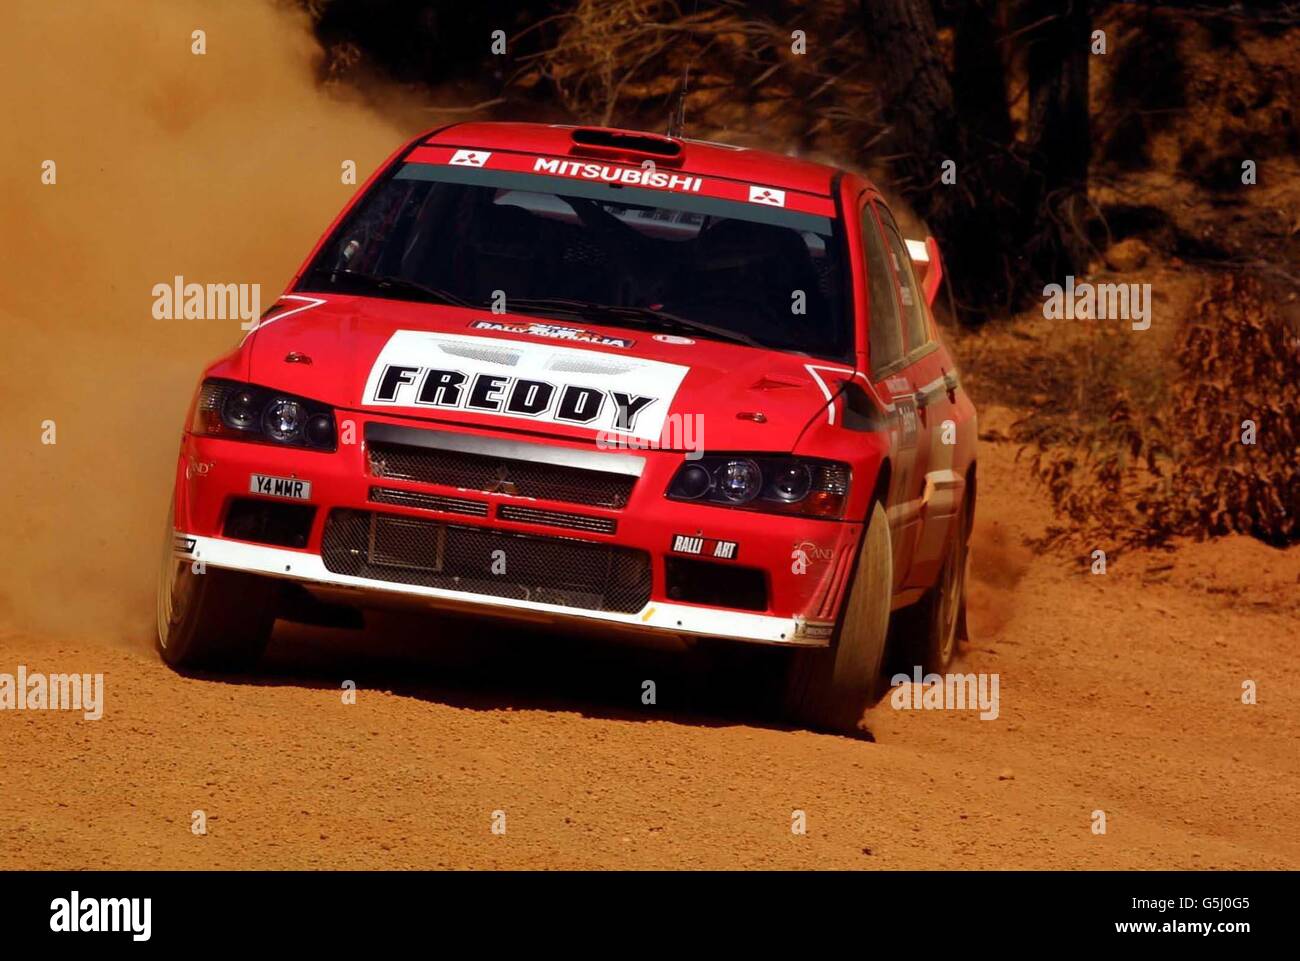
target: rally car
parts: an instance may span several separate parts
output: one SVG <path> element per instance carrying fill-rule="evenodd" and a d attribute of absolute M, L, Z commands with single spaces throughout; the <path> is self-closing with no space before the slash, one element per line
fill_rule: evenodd
<path fill-rule="evenodd" d="M 619 129 L 475 121 L 443 127 L 400 147 L 345 208 L 278 299 L 237 347 L 203 372 L 183 433 L 157 600 L 160 655 L 175 668 L 249 669 L 260 657 L 276 617 L 310 619 L 312 607 L 356 610 L 402 602 L 491 620 L 787 647 L 785 705 L 801 724 L 850 730 L 880 691 L 888 637 L 907 663 L 942 672 L 964 629 L 965 570 L 976 488 L 976 415 L 930 310 L 944 279 L 935 240 L 905 240 L 878 189 L 857 174 L 772 153 Z"/>

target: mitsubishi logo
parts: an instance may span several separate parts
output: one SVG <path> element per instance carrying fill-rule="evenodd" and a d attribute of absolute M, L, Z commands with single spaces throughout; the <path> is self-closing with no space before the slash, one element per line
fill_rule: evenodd
<path fill-rule="evenodd" d="M 460 149 L 455 151 L 450 160 L 450 165 L 457 165 L 477 167 L 483 167 L 490 156 L 491 152 Z"/>
<path fill-rule="evenodd" d="M 773 206 L 784 207 L 786 198 L 785 191 L 773 188 L 769 188 L 751 185 L 749 189 L 748 200 L 752 203 L 758 203 Z"/>
<path fill-rule="evenodd" d="M 517 485 L 509 479 L 507 467 L 502 463 L 496 467 L 496 477 L 488 483 L 484 490 L 488 493 L 497 493 L 516 496 L 519 494 Z"/>

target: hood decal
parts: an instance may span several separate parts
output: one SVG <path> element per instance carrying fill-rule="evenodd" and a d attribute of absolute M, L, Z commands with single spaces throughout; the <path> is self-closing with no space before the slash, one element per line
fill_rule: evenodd
<path fill-rule="evenodd" d="M 454 410 L 577 427 L 652 441 L 658 440 L 674 399 L 689 368 L 682 365 L 542 343 L 434 332 L 399 330 L 392 334 L 371 367 L 362 399 L 363 406 Z"/>
<path fill-rule="evenodd" d="M 832 391 L 827 382 L 818 372 L 845 375 L 850 380 L 861 378 L 866 391 L 884 411 L 893 412 L 895 404 L 884 402 L 867 376 L 856 369 L 805 364 L 805 369 L 810 375 L 825 398 L 828 423 L 834 426 L 836 417 L 835 398 L 838 390 Z"/>
<path fill-rule="evenodd" d="M 264 319 L 249 329 L 241 343 L 247 340 L 254 332 L 275 322 L 298 313 L 320 306 L 329 302 L 325 299 L 292 294 L 283 294 L 263 315 Z M 281 301 L 290 301 L 301 302 L 301 305 L 293 308 L 272 313 Z"/>
<path fill-rule="evenodd" d="M 471 323 L 469 328 L 509 333 L 526 334 L 551 339 L 593 344 L 599 346 L 628 348 L 634 345 L 633 339 L 615 337 L 580 328 L 531 321 L 523 322 L 504 322 L 479 320 Z"/>

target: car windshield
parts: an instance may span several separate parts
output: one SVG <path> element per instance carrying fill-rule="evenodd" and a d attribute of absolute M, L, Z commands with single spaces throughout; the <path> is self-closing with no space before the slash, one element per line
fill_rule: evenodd
<path fill-rule="evenodd" d="M 652 189 L 583 182 L 565 178 L 408 162 L 370 191 L 329 239 L 304 275 L 300 290 L 343 292 L 456 304 L 550 317 L 585 318 L 594 323 L 684 334 L 839 359 L 852 355 L 852 328 L 844 307 L 845 273 L 841 231 L 837 220 L 786 209 Z"/>

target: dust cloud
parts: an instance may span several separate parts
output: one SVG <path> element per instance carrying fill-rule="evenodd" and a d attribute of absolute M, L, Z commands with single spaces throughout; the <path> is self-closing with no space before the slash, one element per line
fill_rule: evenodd
<path fill-rule="evenodd" d="M 356 187 L 340 183 L 341 163 L 353 159 L 361 181 L 413 128 L 318 87 L 313 70 L 319 51 L 302 12 L 267 0 L 110 2 L 33 0 L 8 6 L 0 49 L 0 334 L 0 631 L 78 633 L 147 644 L 152 641 L 153 588 L 184 411 L 203 364 L 234 346 L 242 335 L 237 320 L 155 320 L 152 287 L 181 274 L 188 283 L 261 283 L 263 309 L 275 300 L 315 239 Z M 191 52 L 193 31 L 206 31 L 206 54 Z M 42 184 L 43 162 L 54 160 L 57 183 Z M 42 443 L 46 421 L 53 421 L 55 444 Z"/>

